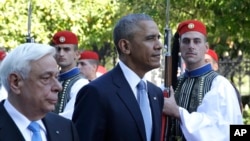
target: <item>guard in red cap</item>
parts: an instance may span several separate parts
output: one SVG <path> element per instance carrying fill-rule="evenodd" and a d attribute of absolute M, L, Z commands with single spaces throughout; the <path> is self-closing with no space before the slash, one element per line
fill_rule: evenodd
<path fill-rule="evenodd" d="M 197 20 L 188 20 L 180 23 L 177 30 L 174 41 L 174 48 L 178 48 L 185 63 L 186 68 L 185 73 L 178 77 L 177 83 L 177 87 L 175 88 L 175 92 L 172 92 L 169 98 L 165 98 L 163 113 L 174 118 L 170 122 L 168 129 L 171 129 L 166 140 L 199 141 L 210 141 L 212 136 L 220 140 L 229 140 L 230 135 L 229 128 L 231 124 L 243 124 L 243 120 L 237 96 L 236 92 L 230 81 L 221 75 L 214 71 L 210 63 L 205 63 L 205 55 L 208 51 L 209 47 L 207 41 L 207 32 L 205 24 Z"/>
<path fill-rule="evenodd" d="M 65 31 L 60 31 L 54 34 L 54 35 L 52 39 L 52 45 L 56 48 L 57 52 L 55 57 L 58 65 L 59 65 L 60 69 L 59 81 L 62 83 L 63 89 L 58 95 L 58 101 L 56 105 L 55 110 L 54 112 L 59 114 L 71 120 L 74 109 L 74 105 L 76 96 L 78 92 L 82 87 L 88 83 L 88 80 L 84 78 L 79 69 L 76 65 L 78 58 L 79 54 L 78 47 L 78 39 L 76 34 L 70 31 L 64 30 Z"/>
<path fill-rule="evenodd" d="M 213 70 L 218 71 L 219 69 L 219 59 L 217 54 L 214 50 L 210 49 L 209 49 L 207 53 L 205 55 L 205 62 L 210 63 L 212 66 Z M 240 92 L 239 91 L 235 86 L 236 85 L 231 84 L 233 85 L 235 90 L 237 94 L 237 96 L 239 103 L 241 111 L 242 113 L 243 111 L 243 105 Z"/>
<path fill-rule="evenodd" d="M 85 51 L 83 51 L 80 55 L 80 57 L 78 61 L 78 65 L 77 65 L 80 69 L 81 72 L 84 76 L 85 77 L 90 81 L 95 80 L 93 79 L 97 78 L 97 71 L 99 64 L 99 57 L 97 53 L 93 51 L 87 50 Z"/>
<path fill-rule="evenodd" d="M 64 31 L 60 31 L 56 33 L 53 37 L 52 43 L 55 45 L 62 44 L 72 44 L 77 45 L 78 43 L 78 39 L 76 35 L 72 32 L 70 31 L 66 31 L 66 30 Z"/>
<path fill-rule="evenodd" d="M 205 55 L 205 61 L 206 63 L 210 63 L 212 66 L 213 70 L 217 71 L 219 67 L 218 64 L 218 57 L 217 53 L 213 50 L 212 49 L 208 49 L 207 53 Z"/>
<path fill-rule="evenodd" d="M 93 51 L 92 51 L 87 50 L 82 52 L 80 57 L 78 61 L 78 65 L 76 65 L 80 68 L 81 72 L 84 76 L 85 77 L 90 81 L 94 80 L 97 77 L 96 74 L 99 63 L 99 57 L 97 53 Z"/>
<path fill-rule="evenodd" d="M 98 60 L 99 62 L 99 57 L 97 53 L 93 51 L 85 50 L 87 51 L 83 51 L 81 54 L 79 59 L 81 60 L 82 59 L 89 59 Z"/>
<path fill-rule="evenodd" d="M 186 21 L 185 21 L 179 24 L 177 31 L 178 31 L 179 35 L 181 35 L 185 33 L 190 31 L 194 31 L 199 32 L 206 36 L 207 34 L 206 30 L 206 26 L 201 22 L 197 20 L 188 20 Z"/>

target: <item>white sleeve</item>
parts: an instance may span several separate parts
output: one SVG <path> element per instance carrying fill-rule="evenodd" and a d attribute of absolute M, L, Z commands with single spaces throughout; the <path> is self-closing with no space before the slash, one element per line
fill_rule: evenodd
<path fill-rule="evenodd" d="M 72 86 L 70 92 L 70 99 L 66 105 L 62 113 L 60 113 L 58 114 L 66 118 L 71 119 L 72 119 L 72 117 L 74 110 L 74 106 L 77 94 L 82 87 L 89 83 L 90 82 L 86 79 L 80 79 L 76 81 Z"/>
<path fill-rule="evenodd" d="M 210 92 L 206 93 L 204 98 L 200 106 L 198 107 L 197 112 L 190 113 L 185 109 L 180 107 L 179 110 L 181 118 L 181 128 L 184 135 L 187 141 L 229 141 L 230 134 L 229 129 L 231 124 L 243 124 L 243 118 L 240 109 L 239 103 L 234 88 L 228 80 L 221 76 L 217 76 L 213 81 Z"/>

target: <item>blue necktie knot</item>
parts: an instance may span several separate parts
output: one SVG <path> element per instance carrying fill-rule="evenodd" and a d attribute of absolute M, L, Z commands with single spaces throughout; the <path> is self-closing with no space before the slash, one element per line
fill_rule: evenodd
<path fill-rule="evenodd" d="M 142 79 L 138 84 L 137 86 L 138 90 L 146 90 L 146 85 L 144 81 Z"/>
<path fill-rule="evenodd" d="M 32 139 L 32 141 L 42 141 L 42 139 L 40 133 L 40 127 L 38 123 L 34 121 L 30 123 L 28 127 L 29 130 L 33 132 Z"/>

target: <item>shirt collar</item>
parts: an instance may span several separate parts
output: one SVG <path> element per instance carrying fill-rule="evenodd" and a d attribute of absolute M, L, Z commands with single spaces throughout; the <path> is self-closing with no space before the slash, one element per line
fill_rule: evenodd
<path fill-rule="evenodd" d="M 208 72 L 212 70 L 212 68 L 211 64 L 207 64 L 201 67 L 191 71 L 185 70 L 184 76 L 187 77 L 198 77 L 202 75 L 207 73 Z"/>
<path fill-rule="evenodd" d="M 121 61 L 118 62 L 125 77 L 130 86 L 133 90 L 133 91 L 135 90 L 138 83 L 140 82 L 141 78 L 133 71 Z M 144 76 L 142 79 L 146 84 L 147 86 L 146 79 Z"/>
<path fill-rule="evenodd" d="M 4 102 L 4 106 L 6 110 L 19 129 L 21 132 L 26 130 L 31 121 L 16 109 L 8 100 L 7 98 Z M 46 129 L 43 123 L 42 124 L 42 120 L 38 120 L 37 122 L 39 123 L 41 129 L 45 131 L 46 131 Z"/>
<path fill-rule="evenodd" d="M 80 73 L 80 72 L 79 68 L 76 67 L 66 72 L 60 74 L 59 77 L 59 81 L 63 81 L 68 79 Z"/>

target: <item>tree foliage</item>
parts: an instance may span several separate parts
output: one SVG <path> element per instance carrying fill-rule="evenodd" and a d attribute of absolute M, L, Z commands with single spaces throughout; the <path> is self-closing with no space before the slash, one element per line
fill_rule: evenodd
<path fill-rule="evenodd" d="M 49 43 L 52 36 L 56 31 L 66 29 L 74 32 L 79 36 L 81 49 L 92 49 L 98 51 L 103 64 L 110 64 L 114 65 L 115 57 L 115 50 L 112 41 L 112 30 L 116 22 L 120 17 L 129 13 L 145 13 L 151 15 L 158 24 L 161 31 L 164 31 L 164 27 L 166 26 L 166 6 L 167 0 L 135 0 L 51 0 L 31 0 L 32 4 L 31 36 L 34 36 L 36 42 L 45 43 Z M 214 49 L 222 55 L 224 51 L 233 51 L 242 50 L 247 56 L 250 52 L 250 48 L 248 47 L 250 43 L 249 20 L 250 16 L 250 1 L 246 0 L 208 0 L 204 1 L 196 0 L 191 1 L 187 0 L 182 0 L 178 1 L 170 0 L 170 9 L 169 13 L 170 17 L 170 21 L 169 25 L 174 33 L 179 22 L 188 19 L 197 19 L 202 21 L 207 24 L 208 32 L 209 42 Z M 0 0 L 0 8 L 2 12 L 0 14 L 0 34 L 1 32 L 0 41 L 1 45 L 7 48 L 7 50 L 15 47 L 19 44 L 25 42 L 25 37 L 27 34 L 28 4 L 29 0 Z"/>

